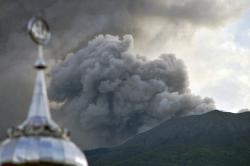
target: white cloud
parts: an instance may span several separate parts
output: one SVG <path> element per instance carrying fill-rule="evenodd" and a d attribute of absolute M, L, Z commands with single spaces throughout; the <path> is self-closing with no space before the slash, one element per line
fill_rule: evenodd
<path fill-rule="evenodd" d="M 236 112 L 242 108 L 246 107 L 250 108 L 250 78 L 249 80 L 250 72 L 250 48 L 242 47 L 235 42 L 232 34 L 228 32 L 225 28 L 219 28 L 221 29 L 213 30 L 201 29 L 196 35 L 195 39 L 193 41 L 193 55 L 191 59 L 187 59 L 187 63 L 189 70 L 190 79 L 191 85 L 191 89 L 196 93 L 211 97 L 215 100 L 218 109 L 222 109 L 228 111 Z"/>
<path fill-rule="evenodd" d="M 248 38 L 250 38 L 250 27 L 247 31 L 247 33 L 246 33 Z"/>

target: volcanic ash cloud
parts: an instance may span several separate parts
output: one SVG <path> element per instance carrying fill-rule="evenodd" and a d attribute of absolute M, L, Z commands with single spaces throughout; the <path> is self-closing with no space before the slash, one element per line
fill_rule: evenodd
<path fill-rule="evenodd" d="M 71 126 L 77 127 L 78 132 L 87 133 L 95 137 L 97 142 L 100 141 L 102 145 L 111 145 L 122 142 L 129 137 L 146 130 L 150 129 L 164 120 L 174 117 L 205 113 L 215 108 L 213 99 L 205 98 L 191 94 L 188 88 L 188 82 L 187 73 L 184 65 L 182 61 L 171 54 L 164 54 L 153 60 L 149 60 L 144 56 L 137 55 L 133 51 L 133 37 L 128 35 L 121 38 L 109 35 L 104 36 L 100 35 L 88 43 L 86 47 L 80 50 L 75 54 L 66 58 L 66 59 L 52 70 L 51 77 L 52 77 L 49 89 L 49 95 L 51 100 L 61 104 L 59 114 L 63 114 L 61 118 L 66 119 L 66 123 L 75 123 Z"/>

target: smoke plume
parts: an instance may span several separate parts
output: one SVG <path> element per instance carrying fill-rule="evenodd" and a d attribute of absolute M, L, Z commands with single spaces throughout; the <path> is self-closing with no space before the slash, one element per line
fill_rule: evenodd
<path fill-rule="evenodd" d="M 63 119 L 68 117 L 67 126 L 78 126 L 78 132 L 87 133 L 97 138 L 97 145 L 112 145 L 123 141 L 133 135 L 151 128 L 163 121 L 170 118 L 194 114 L 200 114 L 214 109 L 214 103 L 211 99 L 193 95 L 189 92 L 187 74 L 183 62 L 171 54 L 165 54 L 154 60 L 150 60 L 133 52 L 133 37 L 128 35 L 121 38 L 109 35 L 104 36 L 100 35 L 88 43 L 87 47 L 80 50 L 75 54 L 68 57 L 62 63 L 55 67 L 51 74 L 52 78 L 50 85 L 49 92 L 50 99 L 55 102 L 61 103 L 60 111 L 65 113 Z"/>
<path fill-rule="evenodd" d="M 222 26 L 241 16 L 245 12 L 249 9 L 249 0 L 228 1 L 224 0 L 154 0 L 51 0 L 0 0 L 0 7 L 0 83 L 1 81 L 0 90 L 0 139 L 2 140 L 7 127 L 20 123 L 25 117 L 28 109 L 32 94 L 32 88 L 34 84 L 35 74 L 32 69 L 32 65 L 35 60 L 37 53 L 36 47 L 32 43 L 26 33 L 26 25 L 29 19 L 38 14 L 45 18 L 50 25 L 52 33 L 52 39 L 45 51 L 47 62 L 59 61 L 63 58 L 70 52 L 78 50 L 97 34 L 111 34 L 123 36 L 125 34 L 132 34 L 136 41 L 136 49 L 140 52 L 147 54 L 152 55 L 166 46 L 174 45 L 175 47 L 171 49 L 175 53 L 177 49 L 181 50 L 183 45 L 187 45 L 198 30 L 202 27 L 211 29 Z M 66 111 L 78 101 L 71 98 L 67 97 L 59 102 L 64 105 L 60 108 L 61 111 L 55 117 L 61 116 L 60 122 L 68 121 L 73 130 L 77 128 L 83 133 L 83 127 L 79 127 L 80 120 L 73 123 L 74 116 L 81 114 L 79 110 Z M 84 147 L 89 146 L 98 146 L 94 143 L 100 140 L 93 140 L 96 135 L 91 136 L 90 131 L 86 135 L 79 132 L 72 131 L 73 136 L 78 137 L 78 143 L 84 144 Z M 183 42 L 180 47 L 175 43 Z M 67 82 L 72 82 L 72 80 L 67 80 Z M 75 92 L 71 92 L 73 97 Z M 144 130 L 142 126 L 139 130 Z M 146 61 L 145 63 L 154 63 Z M 89 135 L 89 139 L 85 138 Z M 76 82 L 80 86 L 82 85 Z"/>

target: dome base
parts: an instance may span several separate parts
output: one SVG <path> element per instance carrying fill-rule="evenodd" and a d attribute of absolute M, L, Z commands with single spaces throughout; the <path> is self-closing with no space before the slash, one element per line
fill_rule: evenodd
<path fill-rule="evenodd" d="M 44 162 L 29 162 L 27 163 L 18 164 L 14 163 L 5 163 L 0 166 L 72 166 L 74 165 L 64 164 L 58 163 Z"/>

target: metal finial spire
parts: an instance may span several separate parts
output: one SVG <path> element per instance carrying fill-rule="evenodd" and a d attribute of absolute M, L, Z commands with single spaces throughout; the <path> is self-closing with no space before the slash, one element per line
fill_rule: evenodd
<path fill-rule="evenodd" d="M 19 134 L 34 135 L 48 135 L 66 137 L 67 135 L 52 119 L 50 114 L 50 110 L 49 110 L 47 93 L 45 79 L 44 74 L 44 70 L 47 67 L 44 59 L 43 52 L 43 45 L 47 44 L 50 38 L 50 34 L 49 27 L 47 23 L 44 19 L 37 17 L 30 19 L 28 26 L 28 31 L 31 38 L 38 46 L 38 56 L 34 66 L 37 70 L 37 76 L 33 96 L 28 115 L 28 116 L 25 122 L 18 127 L 22 133 L 18 132 L 12 134 L 12 136 L 18 136 Z M 35 128 L 40 128 L 39 130 L 35 130 Z"/>
<path fill-rule="evenodd" d="M 47 67 L 44 59 L 43 52 L 43 45 L 47 44 L 50 39 L 50 34 L 49 27 L 46 21 L 43 19 L 39 17 L 34 17 L 29 21 L 28 26 L 28 32 L 31 38 L 38 46 L 38 56 L 34 66 L 38 71 L 36 81 L 36 83 L 32 100 L 27 120 L 28 121 L 35 118 L 35 119 L 40 122 L 34 122 L 37 123 L 45 123 L 52 122 L 54 123 L 51 119 L 50 111 L 49 110 L 47 94 L 46 85 L 43 70 Z M 49 121 L 47 122 L 41 122 L 43 121 Z M 38 125 L 42 125 L 40 124 L 35 124 Z"/>

